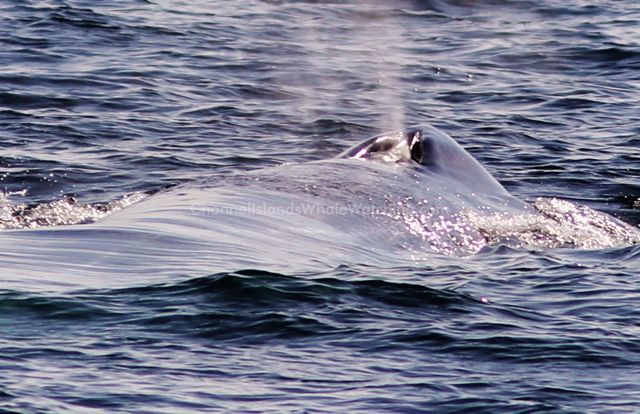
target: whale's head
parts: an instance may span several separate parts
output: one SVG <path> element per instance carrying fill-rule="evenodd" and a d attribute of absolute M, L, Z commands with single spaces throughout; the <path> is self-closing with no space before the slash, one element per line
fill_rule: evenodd
<path fill-rule="evenodd" d="M 447 134 L 431 126 L 412 127 L 404 130 L 372 137 L 344 152 L 340 157 L 345 158 L 379 161 L 387 163 L 414 164 L 421 170 L 432 175 L 438 175 L 456 180 L 459 184 L 481 192 L 490 191 L 494 193 L 506 193 L 506 191 L 490 173 L 463 148 Z"/>

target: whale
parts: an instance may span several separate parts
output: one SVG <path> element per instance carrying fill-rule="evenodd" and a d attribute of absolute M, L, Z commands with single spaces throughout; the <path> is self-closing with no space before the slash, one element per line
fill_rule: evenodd
<path fill-rule="evenodd" d="M 0 231 L 0 271 L 12 277 L 4 283 L 22 283 L 26 280 L 41 280 L 48 285 L 115 286 L 169 279 L 188 274 L 205 274 L 251 268 L 279 272 L 307 272 L 311 269 L 333 269 L 343 266 L 403 267 L 410 263 L 429 263 L 451 256 L 473 256 L 499 244 L 519 249 L 598 249 L 625 246 L 640 242 L 640 230 L 604 213 L 560 199 L 544 198 L 527 201 L 513 196 L 470 154 L 449 135 L 434 127 L 425 125 L 378 135 L 367 139 L 333 158 L 212 177 L 161 191 L 90 223 L 78 224 Z"/>

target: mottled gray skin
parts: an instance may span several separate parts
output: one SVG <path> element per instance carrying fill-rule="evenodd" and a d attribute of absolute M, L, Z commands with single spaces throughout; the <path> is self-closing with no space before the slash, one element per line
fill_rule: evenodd
<path fill-rule="evenodd" d="M 449 136 L 430 126 L 370 138 L 334 159 L 271 168 L 226 176 L 217 176 L 208 182 L 193 183 L 158 193 L 94 223 L 0 232 L 0 272 L 5 275 L 5 288 L 17 287 L 31 289 L 38 285 L 45 289 L 128 286 L 152 283 L 163 283 L 175 278 L 250 268 L 296 274 L 334 269 L 338 266 L 401 267 L 413 262 L 433 264 L 447 256 L 468 256 L 496 242 L 526 248 L 557 247 L 598 248 L 634 243 L 640 240 L 637 230 L 603 213 L 553 199 L 536 200 L 533 206 L 510 195 L 480 164 Z"/>

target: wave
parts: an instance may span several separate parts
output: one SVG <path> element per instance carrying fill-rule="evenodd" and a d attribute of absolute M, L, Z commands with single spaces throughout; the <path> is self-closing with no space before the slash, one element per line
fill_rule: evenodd
<path fill-rule="evenodd" d="M 242 270 L 166 283 L 131 288 L 83 290 L 61 295 L 38 294 L 10 291 L 0 292 L 0 308 L 4 320 L 14 320 L 13 334 L 33 332 L 44 327 L 76 331 L 119 331 L 156 336 L 214 340 L 218 343 L 262 344 L 269 342 L 311 341 L 375 352 L 425 347 L 434 353 L 472 357 L 482 361 L 511 361 L 523 364 L 534 364 L 552 361 L 556 364 L 591 363 L 613 367 L 628 364 L 630 355 L 640 351 L 640 341 L 604 326 L 592 326 L 587 319 L 571 320 L 571 314 L 555 315 L 545 310 L 488 301 L 454 289 L 435 289 L 422 285 L 381 280 L 361 275 L 359 279 L 351 280 L 320 274 L 297 277 L 258 270 Z M 595 311 L 596 301 L 585 301 L 582 316 Z M 576 312 L 580 309 L 567 300 L 563 306 Z M 555 291 L 550 284 L 545 290 Z M 618 315 L 626 319 L 632 315 Z M 531 328 L 538 323 L 539 329 Z"/>

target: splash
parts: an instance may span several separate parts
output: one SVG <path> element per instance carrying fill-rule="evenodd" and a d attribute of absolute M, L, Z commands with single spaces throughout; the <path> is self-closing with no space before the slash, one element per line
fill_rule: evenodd
<path fill-rule="evenodd" d="M 469 221 L 480 230 L 487 240 L 489 245 L 501 243 L 530 249 L 550 248 L 603 249 L 623 246 L 640 243 L 640 230 L 604 213 L 594 210 L 587 206 L 574 204 L 568 201 L 555 198 L 538 198 L 532 205 L 537 212 L 517 215 L 499 214 L 483 216 L 473 212 L 468 213 Z"/>
<path fill-rule="evenodd" d="M 147 194 L 136 192 L 107 203 L 84 204 L 79 202 L 74 197 L 69 197 L 48 202 L 32 205 L 21 203 L 12 203 L 11 198 L 12 194 L 0 193 L 0 230 L 20 229 L 91 223 L 146 198 Z"/>

